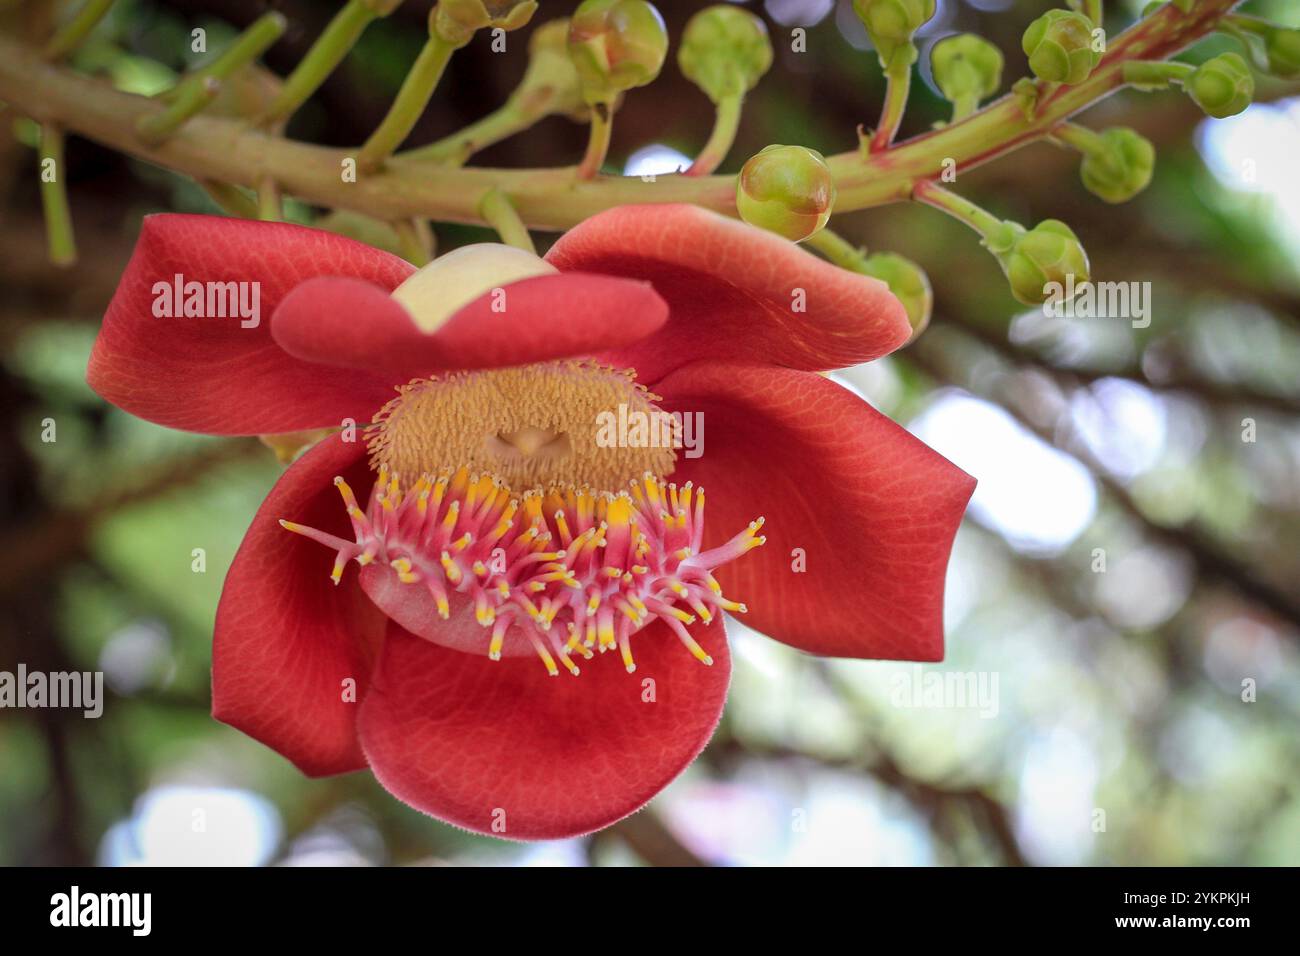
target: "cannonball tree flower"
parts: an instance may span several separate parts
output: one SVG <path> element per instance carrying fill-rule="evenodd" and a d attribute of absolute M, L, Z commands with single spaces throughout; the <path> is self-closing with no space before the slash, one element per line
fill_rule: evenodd
<path fill-rule="evenodd" d="M 312 776 L 370 768 L 388 790 L 411 806 L 464 828 L 516 839 L 558 838 L 596 830 L 639 808 L 698 755 L 719 720 L 731 669 L 722 611 L 744 612 L 754 628 L 811 654 L 938 661 L 943 656 L 942 588 L 951 541 L 975 482 L 822 372 L 893 351 L 912 334 L 904 309 L 881 281 L 832 266 L 772 234 L 690 205 L 621 206 L 583 221 L 540 258 L 506 246 L 480 245 L 453 251 L 420 270 L 363 244 L 300 226 L 185 215 L 148 217 L 94 348 L 87 378 L 100 395 L 133 414 L 175 428 L 234 436 L 336 428 L 290 466 L 261 505 L 230 568 L 216 615 L 213 657 L 213 715 L 272 747 Z M 155 317 L 154 296 L 178 277 L 194 283 L 256 281 L 268 321 Z M 708 425 L 698 458 L 677 442 L 602 442 L 599 429 L 619 412 L 699 414 Z M 348 419 L 370 424 L 349 440 Z"/>

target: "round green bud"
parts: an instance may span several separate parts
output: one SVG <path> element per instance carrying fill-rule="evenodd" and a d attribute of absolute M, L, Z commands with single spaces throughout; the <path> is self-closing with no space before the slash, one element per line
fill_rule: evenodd
<path fill-rule="evenodd" d="M 823 156 L 817 151 L 800 146 L 770 145 L 749 159 L 738 176 L 736 199 L 738 212 L 744 221 L 797 242 L 808 238 L 825 226 L 832 212 L 836 191 L 833 178 Z"/>
<path fill-rule="evenodd" d="M 996 92 L 1000 84 L 1004 60 L 1002 53 L 996 46 L 978 35 L 967 33 L 947 37 L 935 44 L 931 53 L 932 70 L 935 81 L 946 99 L 952 102 L 967 99 L 979 100 Z"/>
<path fill-rule="evenodd" d="M 886 282 L 890 290 L 903 304 L 915 337 L 928 325 L 933 305 L 933 292 L 926 273 L 913 261 L 897 254 L 885 252 L 873 254 L 867 257 L 860 267 L 861 272 Z"/>
<path fill-rule="evenodd" d="M 429 27 L 430 33 L 457 47 L 465 46 L 479 29 L 499 28 L 510 32 L 527 24 L 538 7 L 536 0 L 440 0 L 429 14 Z"/>
<path fill-rule="evenodd" d="M 1264 45 L 1268 71 L 1275 76 L 1288 79 L 1300 77 L 1300 28 L 1290 28 L 1274 26 L 1264 34 Z"/>
<path fill-rule="evenodd" d="M 1086 16 L 1079 12 L 1055 9 L 1049 11 L 1030 24 L 1022 38 L 1022 47 L 1029 59 L 1030 68 L 1036 76 L 1045 81 L 1073 85 L 1083 82 L 1101 59 L 1101 53 L 1095 49 L 1092 33 L 1094 26 Z"/>
<path fill-rule="evenodd" d="M 590 103 L 608 103 L 623 91 L 648 84 L 658 76 L 666 56 L 669 41 L 665 24 L 657 9 L 644 0 L 583 0 L 571 18 L 568 36 L 568 52 L 580 78 L 585 99 Z"/>
<path fill-rule="evenodd" d="M 729 5 L 716 5 L 700 11 L 689 20 L 683 33 L 678 53 L 678 65 L 684 75 L 716 103 L 727 97 L 742 95 L 754 86 L 770 67 L 774 52 L 763 20 L 748 11 Z"/>
<path fill-rule="evenodd" d="M 1185 82 L 1185 90 L 1207 115 L 1216 118 L 1223 118 L 1240 113 L 1250 105 L 1255 89 L 1254 79 L 1244 59 L 1236 53 L 1224 53 L 1212 58 L 1199 66 Z"/>
<path fill-rule="evenodd" d="M 882 65 L 887 68 L 898 49 L 911 44 L 914 35 L 935 13 L 935 0 L 853 0 L 854 11 L 865 27 L 870 38 L 878 53 Z"/>
<path fill-rule="evenodd" d="M 1143 190 L 1150 183 L 1155 163 L 1155 149 L 1151 142 L 1131 128 L 1117 127 L 1100 132 L 1098 147 L 1085 153 L 1080 170 L 1082 182 L 1090 192 L 1109 203 L 1124 203 Z"/>
<path fill-rule="evenodd" d="M 1015 298 L 1022 303 L 1033 305 L 1060 298 L 1067 287 L 1089 281 L 1089 262 L 1085 251 L 1072 230 L 1063 221 L 1045 220 L 1030 230 L 1020 232 L 1003 258 L 1003 266 Z"/>

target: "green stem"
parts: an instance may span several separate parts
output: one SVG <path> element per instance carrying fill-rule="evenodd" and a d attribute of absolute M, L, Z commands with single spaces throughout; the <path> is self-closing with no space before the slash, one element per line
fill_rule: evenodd
<path fill-rule="evenodd" d="M 231 184 L 208 180 L 199 180 L 198 183 L 218 207 L 231 216 L 238 218 L 259 219 L 259 209 L 257 203 L 237 187 Z"/>
<path fill-rule="evenodd" d="M 207 77 L 197 83 L 182 83 L 177 97 L 165 110 L 142 118 L 137 122 L 137 130 L 142 140 L 152 146 L 156 146 L 174 134 L 191 118 L 208 106 L 220 92 L 222 82 L 214 77 Z"/>
<path fill-rule="evenodd" d="M 422 221 L 406 219 L 394 221 L 390 225 L 397 237 L 401 256 L 414 265 L 421 267 L 429 262 L 432 256 L 431 244 L 428 240 L 428 226 Z"/>
<path fill-rule="evenodd" d="M 64 267 L 74 264 L 77 257 L 74 234 L 66 188 L 64 160 L 64 140 L 62 130 L 53 124 L 46 123 L 41 128 L 39 147 L 41 194 L 46 227 L 49 259 L 57 266 Z"/>
<path fill-rule="evenodd" d="M 587 149 L 577 171 L 577 179 L 582 180 L 589 180 L 595 177 L 603 164 L 608 152 L 612 135 L 612 118 L 614 110 L 613 104 L 597 103 L 591 106 L 590 134 Z"/>
<path fill-rule="evenodd" d="M 358 168 L 364 171 L 372 171 L 378 168 L 408 136 L 423 113 L 456 47 L 432 32 L 403 83 L 387 115 L 358 153 Z"/>
<path fill-rule="evenodd" d="M 1124 64 L 1122 74 L 1125 82 L 1140 89 L 1155 89 L 1167 86 L 1172 82 L 1181 83 L 1196 70 L 1191 64 L 1159 61 L 1132 61 Z"/>
<path fill-rule="evenodd" d="M 178 96 L 187 84 L 197 85 L 209 78 L 224 80 L 229 78 L 235 71 L 257 59 L 283 35 L 288 22 L 282 13 L 272 12 L 266 14 L 253 23 L 236 39 L 234 43 L 208 64 L 184 79 L 166 95 Z"/>
<path fill-rule="evenodd" d="M 56 61 L 64 58 L 77 48 L 105 15 L 115 0 L 88 0 L 74 18 L 57 31 L 45 48 L 44 55 L 49 61 Z"/>
<path fill-rule="evenodd" d="M 685 174 L 689 176 L 698 176 L 710 174 L 722 163 L 733 144 L 737 133 L 742 112 L 743 94 L 735 94 L 721 99 L 716 106 L 715 122 L 710 137 L 701 151 Z"/>
<path fill-rule="evenodd" d="M 498 233 L 505 243 L 535 254 L 536 249 L 528 229 L 506 194 L 497 188 L 490 188 L 482 197 L 479 204 L 479 211 L 482 216 Z"/>
<path fill-rule="evenodd" d="M 276 180 L 271 176 L 267 175 L 260 178 L 257 185 L 258 218 L 265 221 L 281 221 L 283 217 L 281 190 Z"/>
<path fill-rule="evenodd" d="M 916 200 L 944 212 L 965 224 L 985 238 L 989 237 L 994 231 L 1002 227 L 1003 223 L 995 216 L 968 200 L 945 189 L 933 182 L 927 180 L 916 183 L 913 195 Z"/>
<path fill-rule="evenodd" d="M 364 30 L 378 15 L 364 0 L 348 0 L 346 6 L 333 18 L 302 60 L 286 80 L 279 94 L 262 118 L 263 125 L 272 125 L 290 116 L 318 89 L 353 47 Z"/>
<path fill-rule="evenodd" d="M 1082 154 L 1087 155 L 1099 152 L 1104 148 L 1105 141 L 1100 133 L 1078 124 L 1066 122 L 1060 125 L 1050 136 L 1053 141 L 1072 147 Z"/>
<path fill-rule="evenodd" d="M 978 93 L 970 92 L 961 95 L 953 101 L 953 110 L 951 122 L 956 123 L 977 112 L 979 101 Z"/>
<path fill-rule="evenodd" d="M 807 239 L 801 244 L 816 249 L 834 264 L 850 271 L 859 272 L 866 259 L 866 249 L 853 245 L 828 228 L 824 228 Z"/>
<path fill-rule="evenodd" d="M 482 119 L 436 142 L 399 154 L 405 159 L 434 162 L 455 166 L 463 165 L 475 152 L 527 129 L 550 112 L 544 107 L 531 115 L 518 108 L 513 100 Z"/>
<path fill-rule="evenodd" d="M 1084 0 L 1083 7 L 1083 12 L 1092 22 L 1095 26 L 1101 26 L 1103 18 L 1103 0 Z"/>
<path fill-rule="evenodd" d="M 1223 26 L 1231 27 L 1247 33 L 1264 36 L 1276 27 L 1270 21 L 1257 17 L 1240 14 L 1231 14 L 1224 19 Z"/>
<path fill-rule="evenodd" d="M 870 147 L 873 153 L 882 151 L 890 147 L 897 133 L 905 111 L 910 92 L 912 65 L 915 56 L 914 49 L 911 57 L 907 54 L 908 45 L 896 49 L 886 73 L 886 94 L 880 122 L 871 140 Z"/>

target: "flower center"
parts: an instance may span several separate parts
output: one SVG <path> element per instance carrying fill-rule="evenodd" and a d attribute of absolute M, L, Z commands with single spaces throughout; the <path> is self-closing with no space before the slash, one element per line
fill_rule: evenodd
<path fill-rule="evenodd" d="M 653 404 L 658 398 L 636 383 L 633 370 L 618 370 L 586 360 L 570 360 L 481 372 L 463 372 L 417 380 L 399 388 L 399 394 L 375 416 L 376 430 L 369 443 L 372 469 L 385 468 L 400 481 L 426 475 L 452 475 L 462 466 L 473 472 L 496 474 L 509 487 L 525 489 L 569 485 L 615 490 L 647 472 L 659 475 L 671 473 L 676 456 L 670 442 L 613 442 L 600 440 L 602 416 L 617 416 L 623 405 L 626 417 L 665 415 Z"/>
<path fill-rule="evenodd" d="M 575 657 L 618 649 L 628 672 L 635 670 L 630 638 L 652 621 L 661 618 L 695 657 L 707 665 L 713 660 L 686 629 L 698 619 L 708 625 L 721 610 L 744 612 L 746 607 L 725 597 L 712 571 L 764 543 L 761 517 L 717 549 L 703 549 L 705 494 L 688 482 L 680 488 L 658 476 L 672 471 L 675 452 L 666 444 L 599 441 L 599 416 L 627 406 L 626 414 L 663 415 L 630 370 L 616 370 L 584 359 L 413 381 L 377 414 L 369 448 L 377 478 L 364 511 L 342 477 L 335 479 L 352 524 L 353 541 L 282 519 L 283 527 L 323 544 L 337 553 L 331 577 L 337 585 L 349 560 L 362 566 L 361 585 L 374 604 L 407 630 L 434 641 L 460 647 L 463 629 L 443 622 L 470 616 L 482 629 L 489 659 L 535 652 L 553 677 L 561 666 L 577 676 Z"/>

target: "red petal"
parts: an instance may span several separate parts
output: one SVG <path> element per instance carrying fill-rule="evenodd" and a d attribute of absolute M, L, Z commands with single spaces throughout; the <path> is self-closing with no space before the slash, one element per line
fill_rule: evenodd
<path fill-rule="evenodd" d="M 716 573 L 730 599 L 748 604 L 747 625 L 803 650 L 830 656 L 915 660 L 942 660 L 944 579 L 952 541 L 976 481 L 843 387 L 815 374 L 758 367 L 702 363 L 676 372 L 657 385 L 668 409 L 704 413 L 704 455 L 692 461 L 680 453 L 673 480 L 693 479 L 707 490 L 706 547 L 720 543 L 762 515 L 767 542 Z M 795 572 L 795 548 L 806 556 L 806 572 Z"/>
<path fill-rule="evenodd" d="M 581 675 L 549 677 L 538 659 L 509 658 L 499 662 L 438 646 L 391 626 L 358 726 L 365 753 L 379 781 L 399 799 L 433 816 L 471 830 L 512 839 L 558 839 L 597 830 L 635 811 L 663 788 L 700 753 L 719 720 L 730 675 L 730 659 L 721 621 L 707 628 L 698 625 L 693 634 L 715 659 L 711 668 L 695 660 L 663 624 L 656 621 L 631 639 L 638 669 L 629 675 L 615 652 L 581 663 Z M 505 831 L 492 829 L 504 810 Z M 652 686 L 654 702 L 643 699 Z"/>
<path fill-rule="evenodd" d="M 88 382 L 102 397 L 135 415 L 171 427 L 218 434 L 263 434 L 337 425 L 345 418 L 367 420 L 391 395 L 391 383 L 373 375 L 316 366 L 287 355 L 270 337 L 270 318 L 283 297 L 298 283 L 318 275 L 353 275 L 391 290 L 414 268 L 394 256 L 337 235 L 290 224 L 253 222 L 212 216 L 170 215 L 147 216 L 134 252 L 106 314 L 87 369 Z M 256 327 L 243 328 L 240 318 L 155 317 L 155 283 L 173 284 L 178 273 L 185 282 L 258 282 L 258 321 Z"/>
<path fill-rule="evenodd" d="M 610 363 L 637 368 L 641 382 L 651 384 L 674 368 L 700 358 L 724 353 L 731 360 L 761 362 L 808 370 L 832 369 L 860 363 L 889 353 L 906 341 L 911 332 L 903 307 L 882 282 L 834 266 L 780 237 L 698 207 L 666 204 L 617 207 L 587 219 L 559 239 L 545 257 L 557 267 L 650 280 L 670 306 L 670 320 L 660 332 L 638 345 L 610 352 Z M 802 298 L 806 311 L 796 311 Z"/>
<path fill-rule="evenodd" d="M 352 572 L 336 587 L 329 578 L 334 557 L 321 545 L 283 529 L 277 522 L 283 517 L 352 540 L 344 505 L 331 479 L 340 474 L 364 488 L 369 482 L 363 443 L 345 443 L 336 434 L 311 450 L 283 475 L 259 509 L 227 576 L 216 620 L 213 653 L 213 715 L 277 750 L 309 775 L 324 775 L 365 767 L 354 729 L 359 703 L 343 701 L 344 679 L 355 680 L 356 702 L 363 699 L 385 620 L 363 595 Z"/>
<path fill-rule="evenodd" d="M 599 352 L 626 346 L 660 329 L 667 319 L 668 308 L 649 284 L 597 275 L 568 274 L 535 277 L 508 284 L 499 295 L 490 291 L 458 311 L 433 334 L 425 334 L 413 323 L 408 312 L 379 287 L 353 279 L 321 278 L 301 284 L 288 295 L 272 317 L 273 336 L 285 351 L 305 360 L 337 366 L 367 370 L 396 383 L 442 370 L 504 367 Z"/>

